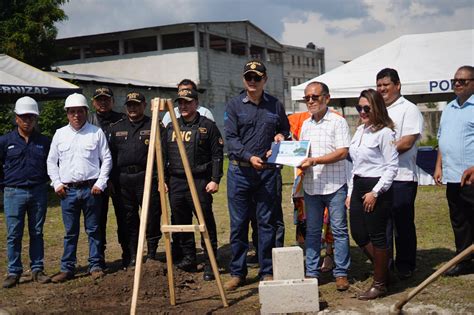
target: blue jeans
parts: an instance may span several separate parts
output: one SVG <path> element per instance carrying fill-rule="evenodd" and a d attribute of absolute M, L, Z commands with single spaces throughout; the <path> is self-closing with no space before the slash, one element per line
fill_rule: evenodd
<path fill-rule="evenodd" d="M 43 230 L 47 209 L 47 184 L 40 184 L 29 188 L 19 188 L 5 187 L 4 192 L 4 205 L 7 229 L 7 245 L 8 267 L 8 274 L 13 275 L 22 275 L 23 269 L 21 259 L 22 240 L 25 221 L 25 213 L 28 217 L 28 227 L 30 239 L 29 246 L 30 266 L 32 271 L 42 271 L 44 267 L 44 251 Z"/>
<path fill-rule="evenodd" d="M 85 230 L 88 236 L 89 246 L 89 271 L 101 269 L 100 264 L 103 258 L 100 250 L 102 245 L 100 229 L 99 224 L 100 220 L 101 202 L 102 195 L 91 195 L 91 188 L 86 186 L 82 188 L 68 188 L 66 197 L 61 200 L 63 223 L 65 228 L 64 245 L 64 251 L 61 260 L 61 272 L 69 272 L 74 273 L 77 260 L 76 253 L 80 230 L 80 221 L 81 209 L 84 214 L 84 222 Z"/>
<path fill-rule="evenodd" d="M 230 271 L 232 276 L 246 277 L 247 273 L 246 257 L 248 250 L 248 236 L 250 216 L 252 211 L 252 205 L 254 202 L 258 226 L 258 251 L 260 270 L 259 274 L 261 277 L 273 274 L 272 263 L 272 248 L 275 247 L 275 238 L 278 206 L 277 208 L 277 178 L 279 170 L 269 169 L 258 171 L 251 167 L 241 167 L 230 164 L 228 170 L 227 185 L 228 203 L 230 218 L 230 241 L 232 253 L 232 259 L 230 265 Z"/>
<path fill-rule="evenodd" d="M 326 195 L 310 195 L 305 192 L 304 196 L 306 216 L 306 236 L 305 240 L 306 254 L 306 276 L 319 277 L 319 264 L 321 248 L 321 234 L 325 207 L 328 207 L 329 212 L 330 224 L 334 239 L 334 257 L 335 267 L 332 272 L 335 277 L 346 276 L 350 263 L 349 240 L 345 201 L 347 194 L 347 186 L 345 185 L 334 193 Z"/>

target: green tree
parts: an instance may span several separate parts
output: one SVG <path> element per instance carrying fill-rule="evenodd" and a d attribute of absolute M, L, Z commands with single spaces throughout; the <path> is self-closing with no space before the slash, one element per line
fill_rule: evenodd
<path fill-rule="evenodd" d="M 59 100 L 53 101 L 43 102 L 39 118 L 38 123 L 41 133 L 50 138 L 52 138 L 56 130 L 68 124 L 66 113 L 64 109 L 64 102 Z"/>
<path fill-rule="evenodd" d="M 54 41 L 57 35 L 57 30 L 54 24 L 68 18 L 60 6 L 69 0 L 0 0 L 0 52 L 11 56 L 39 68 L 48 68 L 55 59 L 56 55 L 56 51 Z"/>

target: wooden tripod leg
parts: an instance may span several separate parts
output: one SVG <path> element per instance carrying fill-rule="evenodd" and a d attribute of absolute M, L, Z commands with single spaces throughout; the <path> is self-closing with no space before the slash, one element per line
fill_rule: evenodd
<path fill-rule="evenodd" d="M 136 314 L 136 309 L 140 284 L 143 255 L 144 242 L 150 199 L 150 193 L 152 181 L 154 158 L 156 139 L 156 133 L 158 126 L 158 115 L 159 111 L 157 106 L 156 108 L 152 108 L 152 119 L 150 141 L 147 158 L 144 188 L 144 196 L 143 196 L 140 220 L 139 239 L 136 260 L 136 267 L 134 277 L 134 282 L 130 313 L 133 315 Z"/>
<path fill-rule="evenodd" d="M 175 115 L 172 101 L 168 99 L 167 104 L 168 109 L 176 136 L 178 147 L 183 164 L 187 180 L 191 193 L 194 205 L 200 226 L 204 224 L 205 228 L 201 235 L 203 235 L 211 264 L 216 280 L 219 291 L 224 307 L 227 307 L 228 305 L 227 301 L 218 270 L 216 260 L 213 252 L 203 214 L 201 206 L 197 192 L 189 163 L 181 136 L 179 125 Z"/>
<path fill-rule="evenodd" d="M 161 137 L 160 128 L 157 128 L 156 155 L 158 170 L 158 178 L 159 184 L 160 198 L 162 213 L 162 225 L 169 225 L 169 217 L 166 199 L 165 185 L 164 180 L 164 169 L 162 152 L 161 143 Z M 176 305 L 175 289 L 174 285 L 173 264 L 172 256 L 171 251 L 171 232 L 163 232 L 164 239 L 165 243 L 165 247 L 167 266 L 167 270 L 168 282 L 170 297 L 170 305 Z M 165 103 L 165 99 L 156 98 L 152 100 L 152 107 L 154 102 L 159 102 L 159 108 L 163 110 Z"/>

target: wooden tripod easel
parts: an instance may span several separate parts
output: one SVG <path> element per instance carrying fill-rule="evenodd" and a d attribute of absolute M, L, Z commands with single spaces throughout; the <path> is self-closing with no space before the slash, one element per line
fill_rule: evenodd
<path fill-rule="evenodd" d="M 162 223 L 161 230 L 164 236 L 167 265 L 168 282 L 170 294 L 170 305 L 176 305 L 173 271 L 173 264 L 171 250 L 171 232 L 189 232 L 193 233 L 199 231 L 204 238 L 205 243 L 210 262 L 224 307 L 228 306 L 226 296 L 221 281 L 215 256 L 211 244 L 191 170 L 182 139 L 178 122 L 174 113 L 173 102 L 169 99 L 154 98 L 151 102 L 152 118 L 150 140 L 147 160 L 143 200 L 141 214 L 138 246 L 136 258 L 136 267 L 134 277 L 134 282 L 132 300 L 130 314 L 136 314 L 136 309 L 141 276 L 141 271 L 147 219 L 150 200 L 150 191 L 152 182 L 154 161 L 155 153 L 157 162 L 160 198 L 162 213 Z M 174 130 L 178 136 L 176 137 L 179 151 L 183 164 L 187 180 L 191 193 L 199 225 L 170 225 L 165 194 L 164 177 L 164 169 L 161 145 L 161 138 L 159 124 L 159 111 L 166 111 L 165 104 L 170 115 Z"/>

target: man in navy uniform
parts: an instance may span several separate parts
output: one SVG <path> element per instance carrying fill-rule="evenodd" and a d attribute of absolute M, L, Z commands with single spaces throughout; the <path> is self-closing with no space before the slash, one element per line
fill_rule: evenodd
<path fill-rule="evenodd" d="M 151 119 L 145 115 L 146 101 L 144 96 L 137 92 L 131 92 L 127 94 L 125 103 L 127 116 L 116 123 L 111 125 L 109 129 L 109 144 L 112 156 L 113 164 L 111 175 L 112 182 L 118 183 L 117 193 L 121 201 L 124 214 L 124 241 L 128 242 L 123 247 L 124 253 L 122 257 L 122 264 L 124 268 L 131 267 L 135 265 L 140 223 L 139 210 L 141 206 L 144 192 L 144 185 L 151 126 Z M 155 259 L 158 243 L 161 237 L 160 224 L 161 208 L 156 175 L 152 182 L 149 211 L 147 223 L 146 236 L 148 249 L 146 258 Z"/>
<path fill-rule="evenodd" d="M 198 103 L 198 96 L 197 91 L 190 89 L 183 89 L 178 91 L 178 96 L 176 100 L 181 115 L 178 121 L 181 131 L 181 135 L 190 165 L 206 225 L 214 253 L 217 253 L 217 236 L 216 225 L 212 209 L 213 194 L 218 191 L 220 180 L 223 175 L 223 140 L 215 123 L 202 115 L 197 111 Z M 163 145 L 166 164 L 167 179 L 170 195 L 170 204 L 174 221 L 173 224 L 182 225 L 192 225 L 192 217 L 195 210 L 194 205 L 176 140 L 176 134 L 171 123 L 169 123 L 163 138 Z M 196 253 L 194 233 L 180 233 L 174 241 L 178 240 L 183 256 L 181 261 L 177 263 L 177 267 L 186 271 L 196 271 Z M 215 279 L 208 258 L 204 267 L 204 280 L 209 281 Z M 202 248 L 206 248 L 202 239 Z"/>
<path fill-rule="evenodd" d="M 263 63 L 257 60 L 252 60 L 244 65 L 243 82 L 245 89 L 242 93 L 230 100 L 227 104 L 224 118 L 226 139 L 228 147 L 229 163 L 227 182 L 227 189 L 230 218 L 232 259 L 230 265 L 231 278 L 225 285 L 226 289 L 233 290 L 244 284 L 247 273 L 246 257 L 248 249 L 248 225 L 254 202 L 258 224 L 258 253 L 260 269 L 259 275 L 262 280 L 271 280 L 273 272 L 272 267 L 272 249 L 275 244 L 279 206 L 278 190 L 278 178 L 280 169 L 265 163 L 266 156 L 271 147 L 272 141 L 281 141 L 289 137 L 289 122 L 286 115 L 283 104 L 274 97 L 264 92 L 264 86 L 267 80 L 266 68 Z"/>

